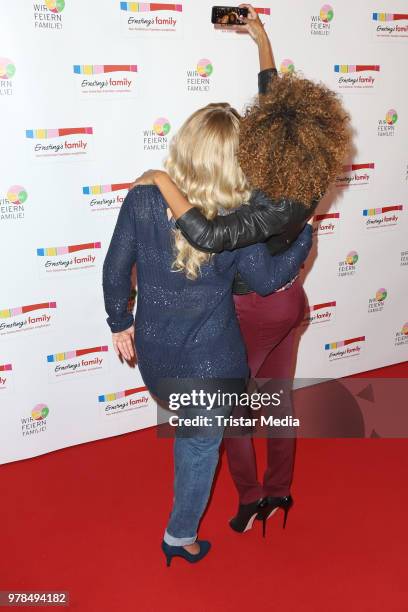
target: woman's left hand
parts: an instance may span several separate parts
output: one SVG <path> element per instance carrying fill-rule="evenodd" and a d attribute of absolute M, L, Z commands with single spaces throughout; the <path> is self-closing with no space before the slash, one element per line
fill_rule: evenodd
<path fill-rule="evenodd" d="M 157 175 L 160 171 L 160 170 L 151 169 L 146 171 L 141 175 L 137 178 L 135 180 L 131 186 L 130 189 L 138 185 L 155 185 L 155 183 Z"/>
<path fill-rule="evenodd" d="M 121 332 L 113 333 L 112 338 L 113 346 L 116 353 L 119 358 L 123 357 L 125 360 L 130 361 L 135 357 L 134 340 L 134 327 L 133 325 L 127 329 Z"/>

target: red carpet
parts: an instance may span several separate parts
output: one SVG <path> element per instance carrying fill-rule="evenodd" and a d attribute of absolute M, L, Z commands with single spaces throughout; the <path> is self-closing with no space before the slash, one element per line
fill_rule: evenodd
<path fill-rule="evenodd" d="M 157 439 L 155 430 L 151 429 L 65 449 L 39 457 L 2 466 L 0 472 L 2 502 L 0 511 L 1 533 L 0 590 L 64 590 L 70 592 L 72 610 L 99 612 L 157 611 L 172 612 L 250 610 L 254 609 L 323 612 L 406 612 L 408 608 L 406 551 L 408 547 L 407 525 L 408 492 L 406 481 L 408 470 L 408 441 L 379 439 L 351 440 L 299 440 L 294 488 L 295 505 L 289 516 L 286 531 L 281 530 L 281 513 L 269 520 L 267 538 L 262 540 L 260 527 L 242 535 L 232 532 L 226 523 L 236 509 L 236 497 L 223 459 L 212 501 L 201 527 L 200 536 L 212 540 L 213 550 L 202 563 L 192 567 L 179 558 L 167 569 L 159 546 L 170 506 L 172 469 L 171 440 Z M 408 368 L 407 364 L 385 369 L 378 375 L 407 377 Z"/>

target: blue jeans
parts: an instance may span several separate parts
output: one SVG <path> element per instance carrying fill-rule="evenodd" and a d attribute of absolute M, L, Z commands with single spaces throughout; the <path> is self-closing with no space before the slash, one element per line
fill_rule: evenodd
<path fill-rule="evenodd" d="M 173 507 L 164 536 L 164 541 L 171 546 L 184 546 L 196 542 L 198 525 L 207 504 L 210 493 L 215 471 L 219 458 L 219 447 L 222 440 L 224 428 L 223 426 L 216 426 L 199 431 L 196 435 L 186 434 L 186 428 L 177 428 L 174 444 L 174 463 L 175 471 Z M 212 410 L 211 415 L 229 416 L 231 408 L 225 408 Z M 207 416 L 209 412 L 199 411 Z"/>

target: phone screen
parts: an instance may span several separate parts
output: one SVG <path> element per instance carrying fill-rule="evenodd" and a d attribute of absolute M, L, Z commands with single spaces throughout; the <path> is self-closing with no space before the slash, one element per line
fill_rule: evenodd
<path fill-rule="evenodd" d="M 244 23 L 242 18 L 246 18 L 248 14 L 248 9 L 246 8 L 223 6 L 212 6 L 212 16 L 211 20 L 213 24 L 216 24 L 226 26 L 243 25 Z"/>

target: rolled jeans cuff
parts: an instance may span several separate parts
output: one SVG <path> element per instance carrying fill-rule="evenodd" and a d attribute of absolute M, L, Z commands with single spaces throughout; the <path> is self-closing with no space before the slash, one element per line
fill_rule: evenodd
<path fill-rule="evenodd" d="M 184 546 L 192 544 L 196 541 L 197 537 L 197 533 L 195 536 L 191 537 L 178 538 L 173 536 L 166 530 L 164 534 L 164 538 L 163 538 L 165 542 L 166 543 L 171 546 Z"/>

